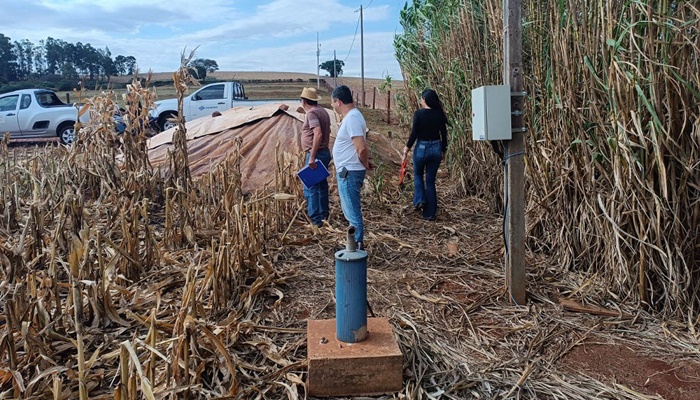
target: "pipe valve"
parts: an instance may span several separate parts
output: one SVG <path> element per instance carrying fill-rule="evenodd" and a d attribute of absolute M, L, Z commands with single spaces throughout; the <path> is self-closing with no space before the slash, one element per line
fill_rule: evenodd
<path fill-rule="evenodd" d="M 357 242 L 356 242 L 354 237 L 356 232 L 356 228 L 353 226 L 349 226 L 347 230 L 346 245 L 346 251 L 356 251 L 357 249 Z"/>

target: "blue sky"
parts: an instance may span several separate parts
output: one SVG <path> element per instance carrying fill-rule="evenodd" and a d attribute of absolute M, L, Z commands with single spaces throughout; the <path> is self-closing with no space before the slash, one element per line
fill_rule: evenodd
<path fill-rule="evenodd" d="M 364 9 L 364 56 L 365 78 L 382 78 L 389 74 L 395 80 L 402 78 L 393 50 L 393 36 L 402 31 L 399 21 L 399 12 L 407 0 L 273 0 L 208 0 L 204 2 L 195 0 L 169 0 L 165 2 L 149 2 L 141 0 L 0 0 L 0 32 L 14 41 L 28 39 L 36 44 L 49 36 L 73 43 L 89 43 L 96 48 L 108 47 L 113 55 L 134 55 L 141 71 L 165 72 L 177 70 L 182 50 L 198 47 L 196 57 L 216 60 L 221 71 L 276 71 L 316 73 L 317 32 L 320 40 L 320 61 L 332 60 L 335 49 L 338 59 L 345 61 L 344 75 L 360 77 L 361 73 L 360 30 L 358 26 L 360 4 Z"/>

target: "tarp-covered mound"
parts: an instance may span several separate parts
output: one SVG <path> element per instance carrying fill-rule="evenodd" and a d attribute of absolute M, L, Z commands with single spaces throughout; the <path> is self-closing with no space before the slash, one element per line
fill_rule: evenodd
<path fill-rule="evenodd" d="M 246 191 L 262 186 L 269 181 L 268 177 L 274 177 L 275 163 L 275 148 L 278 142 L 283 150 L 294 153 L 301 152 L 300 134 L 304 115 L 291 111 L 280 110 L 278 105 L 271 104 L 252 107 L 239 107 L 228 110 L 217 117 L 204 117 L 186 123 L 189 166 L 193 177 L 207 173 L 216 165 L 225 160 L 234 153 L 236 145 L 235 138 L 241 138 L 241 168 L 243 187 Z M 173 152 L 173 137 L 177 128 L 173 128 L 157 135 L 150 139 L 148 144 L 150 161 L 153 166 L 167 168 L 167 151 Z"/>
<path fill-rule="evenodd" d="M 268 104 L 254 107 L 238 107 L 222 112 L 220 116 L 200 118 L 186 123 L 189 162 L 191 174 L 195 177 L 209 172 L 212 167 L 225 160 L 235 152 L 236 138 L 241 138 L 241 168 L 243 191 L 249 191 L 260 188 L 273 180 L 276 166 L 275 149 L 278 143 L 282 151 L 297 154 L 303 152 L 301 145 L 301 133 L 304 115 L 291 109 L 285 111 L 280 108 L 280 104 Z M 154 167 L 167 168 L 167 151 L 172 152 L 174 128 L 163 132 L 151 138 L 148 143 L 149 160 Z M 376 164 L 383 162 L 397 165 L 398 155 L 387 139 L 378 134 L 370 132 L 368 138 Z M 332 110 L 327 110 L 331 118 L 331 146 L 334 141 L 337 130 L 336 115 Z"/>

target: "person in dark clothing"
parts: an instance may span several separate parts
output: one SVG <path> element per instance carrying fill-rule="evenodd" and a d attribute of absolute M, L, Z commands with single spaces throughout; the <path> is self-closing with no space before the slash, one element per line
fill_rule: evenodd
<path fill-rule="evenodd" d="M 414 208 L 421 210 L 423 218 L 431 221 L 436 219 L 437 209 L 436 177 L 439 166 L 444 159 L 447 148 L 447 118 L 437 93 L 431 89 L 427 89 L 422 92 L 420 103 L 422 107 L 414 113 L 412 129 L 407 143 L 403 150 L 403 161 L 415 143 L 415 148 L 413 152 L 414 180 L 414 195 L 413 202 Z"/>

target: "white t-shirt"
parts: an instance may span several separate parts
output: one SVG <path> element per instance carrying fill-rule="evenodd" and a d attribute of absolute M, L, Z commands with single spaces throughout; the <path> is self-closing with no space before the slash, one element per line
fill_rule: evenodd
<path fill-rule="evenodd" d="M 360 136 L 365 137 L 366 127 L 366 123 L 361 113 L 357 108 L 352 108 L 343 119 L 335 140 L 333 147 L 333 157 L 336 171 L 340 171 L 344 167 L 350 171 L 354 171 L 365 170 L 364 165 L 360 162 L 357 150 L 351 138 Z"/>

